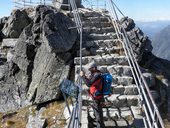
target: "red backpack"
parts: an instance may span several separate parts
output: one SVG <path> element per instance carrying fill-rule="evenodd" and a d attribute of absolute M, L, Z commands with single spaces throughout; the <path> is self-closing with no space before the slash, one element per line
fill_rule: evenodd
<path fill-rule="evenodd" d="M 103 87 L 102 85 L 104 85 L 102 83 L 103 79 L 102 81 L 102 76 L 100 77 L 91 85 L 90 90 L 90 94 L 92 97 L 92 98 L 96 100 L 99 99 L 103 98 L 103 92 L 102 94 L 103 89 L 102 91 Z"/>

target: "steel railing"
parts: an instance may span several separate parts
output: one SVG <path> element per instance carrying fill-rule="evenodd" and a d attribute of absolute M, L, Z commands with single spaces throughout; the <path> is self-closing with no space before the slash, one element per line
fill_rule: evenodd
<path fill-rule="evenodd" d="M 22 8 L 25 7 L 23 8 L 28 7 L 33 7 L 39 5 L 52 5 L 52 1 L 54 0 L 13 0 L 13 3 L 16 5 L 14 6 L 18 8 Z"/>
<path fill-rule="evenodd" d="M 82 83 L 81 79 L 77 81 L 80 82 L 77 84 L 81 87 L 79 88 L 80 90 L 78 96 L 78 98 L 75 103 L 72 110 L 70 119 L 67 127 L 70 128 L 80 128 L 81 126 L 81 119 L 82 103 L 82 92 L 81 94 L 82 87 Z M 79 14 L 79 13 L 75 0 L 69 0 L 68 4 L 69 4 L 70 7 L 68 8 L 72 10 L 69 11 L 72 12 L 73 16 L 74 16 L 74 20 L 76 25 L 76 27 L 72 27 L 71 29 L 77 28 L 77 30 L 80 36 L 80 72 L 82 69 L 82 30 L 83 32 L 82 24 Z"/>
<path fill-rule="evenodd" d="M 137 86 L 140 97 L 139 100 L 144 111 L 144 115 L 145 115 L 143 119 L 145 127 L 148 128 L 165 128 L 163 121 L 160 115 L 159 111 L 151 94 L 148 86 L 145 80 L 138 64 L 134 54 L 133 51 L 130 41 L 127 34 L 125 30 L 120 24 L 118 16 L 116 9 L 122 14 L 122 13 L 115 4 L 112 0 L 107 0 L 109 7 L 109 11 L 112 21 L 114 27 L 117 35 L 117 37 L 122 44 L 125 52 L 126 57 L 127 55 L 128 62 L 131 68 L 132 74 L 134 78 L 135 82 Z"/>
<path fill-rule="evenodd" d="M 96 9 L 102 9 L 106 10 L 106 1 L 104 0 L 82 0 L 82 4 L 87 8 L 98 10 Z"/>

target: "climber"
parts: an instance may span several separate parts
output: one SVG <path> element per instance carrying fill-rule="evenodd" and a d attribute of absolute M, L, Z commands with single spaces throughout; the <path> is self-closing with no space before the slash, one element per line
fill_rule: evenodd
<path fill-rule="evenodd" d="M 95 62 L 92 62 L 88 64 L 88 69 L 90 72 L 91 73 L 89 77 L 86 76 L 84 71 L 82 71 L 81 70 L 80 75 L 87 86 L 90 87 L 90 91 L 89 91 L 91 98 L 92 96 L 93 102 L 93 107 L 95 118 L 96 124 L 95 124 L 97 128 L 103 128 L 105 127 L 103 119 L 102 103 L 104 100 L 104 96 L 99 94 L 99 93 L 97 94 L 95 93 L 102 90 L 102 80 L 101 73 L 97 68 L 97 66 Z"/>

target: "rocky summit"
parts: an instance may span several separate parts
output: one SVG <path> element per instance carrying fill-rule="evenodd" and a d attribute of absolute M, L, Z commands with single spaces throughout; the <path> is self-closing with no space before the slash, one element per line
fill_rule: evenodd
<path fill-rule="evenodd" d="M 64 78 L 75 80 L 79 74 L 80 68 L 79 47 L 80 39 L 77 31 L 72 12 L 57 9 L 51 6 L 40 5 L 34 8 L 17 9 L 13 11 L 9 17 L 0 18 L 0 40 L 1 44 L 0 51 L 0 118 L 2 127 L 24 127 L 28 128 L 63 127 L 67 126 L 68 119 L 68 115 L 63 116 L 62 110 L 66 108 L 63 105 L 63 99 L 59 87 Z M 129 126 L 134 127 L 138 126 L 143 127 L 142 118 L 142 111 L 139 105 L 139 100 L 140 95 L 137 88 L 127 57 L 124 52 L 121 42 L 117 39 L 116 32 L 107 11 L 105 10 L 96 10 L 84 8 L 76 1 L 77 6 L 83 8 L 78 9 L 83 26 L 83 33 L 82 60 L 83 70 L 87 72 L 87 64 L 92 61 L 95 61 L 102 72 L 108 72 L 112 75 L 113 79 L 112 87 L 113 93 L 107 100 L 113 106 L 103 108 L 104 122 L 107 127 L 125 128 Z M 152 41 L 136 26 L 134 20 L 127 17 L 120 19 L 120 24 L 126 31 L 132 47 L 135 56 L 152 95 L 163 117 L 167 118 L 167 115 L 170 114 L 170 88 L 169 84 L 170 76 L 170 62 L 157 57 L 152 54 Z M 92 127 L 94 118 L 93 111 L 87 104 L 92 102 L 92 99 L 87 99 L 87 88 L 83 87 L 84 89 L 82 93 L 83 100 L 82 121 L 82 127 Z M 63 122 L 59 122 L 59 118 L 64 118 Z M 57 7 L 60 5 L 54 1 Z M 60 9 L 68 9 L 63 7 Z"/>
<path fill-rule="evenodd" d="M 50 7 L 44 6 L 38 6 L 35 10 L 35 15 L 33 20 L 31 22 L 28 16 L 24 11 L 16 10 L 8 19 L 2 31 L 6 37 L 14 38 L 19 37 L 12 51 L 11 55 L 12 59 L 0 67 L 3 67 L 0 72 L 4 74 L 1 76 L 0 107 L 0 112 L 6 112 L 10 110 L 15 110 L 21 107 L 26 106 L 30 104 L 38 104 L 50 101 L 59 98 L 60 94 L 59 87 L 58 87 L 60 83 L 63 79 L 68 77 L 70 72 L 73 57 L 71 53 L 74 52 L 73 47 L 77 37 L 77 31 L 74 29 L 68 31 L 68 27 L 72 27 L 75 25 L 70 18 Z M 18 32 L 17 34 L 9 34 L 9 31 Z M 17 30 L 22 28 L 24 31 L 21 32 Z M 28 20 L 23 22 L 23 19 Z M 5 42 L 6 38 L 2 41 Z M 21 28 L 18 28 L 19 25 Z M 7 25 L 10 24 L 10 26 Z"/>

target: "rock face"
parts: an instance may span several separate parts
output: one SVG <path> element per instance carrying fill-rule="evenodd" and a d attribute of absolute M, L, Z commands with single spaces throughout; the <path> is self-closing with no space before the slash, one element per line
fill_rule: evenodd
<path fill-rule="evenodd" d="M 152 47 L 151 42 L 148 37 L 144 35 L 144 34 L 139 28 L 135 27 L 135 23 L 134 23 L 133 19 L 131 19 L 127 17 L 123 18 L 122 18 L 120 22 L 123 27 L 124 27 L 127 32 L 129 38 L 131 42 L 131 45 L 137 60 L 140 61 L 141 61 L 143 53 L 146 51 L 147 51 L 151 52 L 153 48 Z"/>
<path fill-rule="evenodd" d="M 8 17 L 4 17 L 0 19 L 0 30 L 2 30 L 4 26 L 8 19 Z"/>
<path fill-rule="evenodd" d="M 166 59 L 170 61 L 170 56 L 169 47 L 170 39 L 169 41 L 170 33 L 170 25 L 169 25 L 162 30 L 156 34 L 155 35 L 153 39 L 153 44 L 154 48 L 153 51 L 154 55 L 155 55 L 161 58 Z"/>
<path fill-rule="evenodd" d="M 30 20 L 27 14 L 23 9 L 23 11 L 17 10 L 15 12 L 14 10 L 12 14 L 9 18 L 7 22 L 6 22 L 2 31 L 5 36 L 11 38 L 18 38 L 25 27 L 29 24 L 30 24 Z"/>
<path fill-rule="evenodd" d="M 149 69 L 150 72 L 152 72 L 152 73 L 148 73 L 148 71 L 145 71 L 143 74 L 144 77 L 150 89 L 150 93 L 151 93 L 161 113 L 166 113 L 167 115 L 166 119 L 167 118 L 169 118 L 170 109 L 170 101 L 169 103 L 170 95 L 170 83 L 169 85 L 170 77 L 170 61 L 159 58 L 152 53 L 152 47 L 151 42 L 148 37 L 144 35 L 144 34 L 139 28 L 135 27 L 135 24 L 133 20 L 127 17 L 125 17 L 120 21 L 122 26 L 124 27 L 126 31 L 131 42 L 131 45 L 135 55 L 141 67 L 145 68 L 145 70 Z M 161 78 L 157 78 L 159 75 L 164 77 Z"/>
<path fill-rule="evenodd" d="M 3 33 L 2 34 L 2 30 L 4 26 L 8 19 L 8 17 L 4 17 L 0 19 L 0 43 L 4 37 L 5 37 Z"/>
<path fill-rule="evenodd" d="M 32 115 L 29 115 L 28 120 L 26 127 L 27 128 L 45 128 L 47 124 L 47 123 L 46 119 L 43 119 L 42 116 L 43 111 L 44 113 L 45 108 L 41 108 L 39 111 L 35 111 L 34 115 L 33 117 L 33 114 L 30 109 L 30 112 Z"/>
<path fill-rule="evenodd" d="M 44 6 L 37 6 L 34 21 L 25 28 L 21 34 L 14 48 L 14 54 L 11 61 L 8 64 L 8 70 L 5 76 L 4 80 L 0 86 L 5 89 L 0 90 L 0 111 L 7 111 L 11 109 L 15 109 L 29 104 L 38 104 L 50 101 L 59 98 L 60 91 L 58 86 L 63 79 L 69 76 L 70 70 L 70 65 L 72 61 L 72 57 L 71 53 L 72 51 L 72 47 L 77 37 L 77 30 L 70 30 L 67 28 L 75 25 L 70 19 L 63 14 L 55 10 L 50 7 Z"/>

